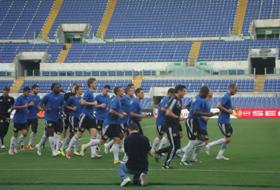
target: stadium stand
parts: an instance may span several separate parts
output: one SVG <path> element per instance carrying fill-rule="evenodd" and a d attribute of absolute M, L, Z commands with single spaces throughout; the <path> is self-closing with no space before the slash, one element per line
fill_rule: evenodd
<path fill-rule="evenodd" d="M 15 0 L 2 0 L 0 8 L 0 39 L 32 39 L 35 37 L 37 37 L 40 32 L 41 28 L 42 28 L 51 8 L 52 4 L 53 4 L 53 0 L 19 0 L 21 1 Z"/>
<path fill-rule="evenodd" d="M 280 79 L 267 79 L 269 80 L 265 80 L 264 89 L 265 92 L 280 92 Z"/>
<path fill-rule="evenodd" d="M 13 80 L 0 80 L 0 93 L 2 93 L 3 88 L 7 86 L 9 86 L 9 87 L 13 84 Z"/>

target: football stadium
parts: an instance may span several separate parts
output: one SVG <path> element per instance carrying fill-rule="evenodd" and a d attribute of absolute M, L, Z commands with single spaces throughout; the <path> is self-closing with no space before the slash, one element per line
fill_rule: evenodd
<path fill-rule="evenodd" d="M 138 188 L 142 189 L 237 190 L 269 190 L 280 189 L 280 97 L 280 0 L 0 0 L 0 189 L 41 190 L 133 189 Z"/>

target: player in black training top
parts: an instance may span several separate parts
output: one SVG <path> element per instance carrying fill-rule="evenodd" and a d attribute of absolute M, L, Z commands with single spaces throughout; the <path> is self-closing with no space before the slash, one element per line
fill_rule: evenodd
<path fill-rule="evenodd" d="M 4 141 L 4 137 L 6 136 L 10 122 L 10 115 L 13 109 L 13 108 L 15 101 L 13 97 L 9 96 L 10 88 L 8 87 L 4 87 L 2 96 L 0 96 L 0 146 L 2 149 L 5 148 Z"/>
<path fill-rule="evenodd" d="M 180 146 L 180 121 L 184 121 L 184 118 L 181 118 L 181 111 L 183 106 L 182 101 L 182 100 L 186 93 L 186 87 L 182 85 L 177 85 L 175 88 L 175 96 L 172 97 L 169 101 L 167 105 L 166 114 L 166 121 L 165 123 L 166 131 L 170 146 L 156 151 L 155 156 L 156 160 L 162 153 L 164 153 L 168 152 L 166 160 L 163 167 L 165 169 L 171 169 L 170 164 L 177 151 Z"/>

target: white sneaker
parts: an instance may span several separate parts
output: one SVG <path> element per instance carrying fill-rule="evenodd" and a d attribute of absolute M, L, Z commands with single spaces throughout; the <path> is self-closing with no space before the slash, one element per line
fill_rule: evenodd
<path fill-rule="evenodd" d="M 59 154 L 57 151 L 52 151 L 52 157 L 57 157 Z"/>
<path fill-rule="evenodd" d="M 80 152 L 80 155 L 83 156 L 85 155 L 85 149 L 86 151 L 85 146 L 85 144 L 82 144 Z"/>
<path fill-rule="evenodd" d="M 209 157 L 210 153 L 210 148 L 207 144 L 205 147 L 205 152 Z"/>
<path fill-rule="evenodd" d="M 129 177 L 125 178 L 121 183 L 120 186 L 123 187 L 127 185 L 127 184 L 131 182 L 131 179 Z"/>
<path fill-rule="evenodd" d="M 104 146 L 104 153 L 107 154 L 109 153 L 109 147 L 107 143 L 105 143 Z"/>
<path fill-rule="evenodd" d="M 35 147 L 37 150 L 36 152 L 38 156 L 42 156 L 41 147 L 39 144 L 36 144 Z"/>
<path fill-rule="evenodd" d="M 1 149 L 5 149 L 6 148 L 5 145 L 1 145 Z"/>
<path fill-rule="evenodd" d="M 147 175 L 145 173 L 141 173 L 140 176 L 140 182 L 141 186 L 143 186 L 147 185 Z"/>
<path fill-rule="evenodd" d="M 103 157 L 103 156 L 98 154 L 95 154 L 91 155 L 91 158 L 94 159 L 99 159 Z"/>
<path fill-rule="evenodd" d="M 14 151 L 11 149 L 9 149 L 8 154 L 12 156 L 13 154 L 14 156 Z"/>
<path fill-rule="evenodd" d="M 226 160 L 227 161 L 231 159 L 226 157 L 222 155 L 221 156 L 217 156 L 216 159 L 219 160 Z"/>

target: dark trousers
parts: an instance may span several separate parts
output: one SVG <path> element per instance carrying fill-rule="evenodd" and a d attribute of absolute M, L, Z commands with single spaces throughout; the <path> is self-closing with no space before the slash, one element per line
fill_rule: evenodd
<path fill-rule="evenodd" d="M 166 131 L 167 133 L 168 141 L 169 139 L 170 146 L 167 147 L 159 150 L 156 152 L 159 154 L 164 153 L 168 153 L 166 158 L 165 165 L 165 166 L 169 166 L 172 160 L 176 154 L 176 152 L 180 147 L 180 136 L 178 131 L 176 130 L 175 132 L 174 129 L 171 127 L 167 127 Z"/>
<path fill-rule="evenodd" d="M 5 121 L 2 120 L 0 123 L 0 139 L 2 143 L 3 146 L 4 144 L 4 138 L 6 135 L 8 131 L 9 126 L 9 122 Z"/>

